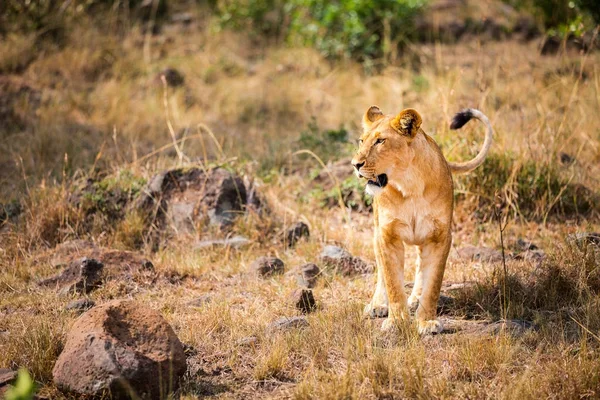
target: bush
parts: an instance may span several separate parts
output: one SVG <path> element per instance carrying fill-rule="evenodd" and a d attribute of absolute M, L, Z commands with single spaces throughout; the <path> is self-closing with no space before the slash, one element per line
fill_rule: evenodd
<path fill-rule="evenodd" d="M 564 218 L 569 217 L 586 216 L 599 211 L 599 205 L 598 196 L 589 189 L 582 185 L 573 183 L 562 177 L 556 166 L 529 160 L 520 163 L 512 156 L 508 154 L 499 155 L 490 154 L 483 165 L 470 174 L 457 181 L 457 200 L 466 200 L 465 192 L 469 194 L 469 201 L 474 201 L 475 214 L 482 219 L 491 219 L 494 214 L 494 207 L 506 209 L 516 217 L 523 217 L 528 219 L 543 220 L 551 216 Z"/>
<path fill-rule="evenodd" d="M 221 25 L 241 29 L 303 45 L 314 46 L 329 58 L 351 58 L 363 61 L 379 58 L 391 51 L 393 46 L 398 46 L 405 39 L 412 35 L 413 21 L 425 6 L 427 0 L 339 0 L 328 2 L 313 0 L 294 0 L 290 1 L 272 0 L 245 0 L 240 2 L 229 0 L 214 0 L 214 9 L 219 17 Z"/>
<path fill-rule="evenodd" d="M 581 34 L 583 30 L 589 29 L 593 28 L 594 23 L 600 23 L 600 9 L 597 0 L 529 0 L 525 1 L 505 0 L 510 4 L 517 8 L 524 9 L 539 17 L 544 26 L 550 34 L 560 34 L 564 35 L 570 33 Z"/>

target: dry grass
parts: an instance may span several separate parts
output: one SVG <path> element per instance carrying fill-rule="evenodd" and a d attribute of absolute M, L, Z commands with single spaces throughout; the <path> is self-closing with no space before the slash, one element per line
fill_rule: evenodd
<path fill-rule="evenodd" d="M 73 299 L 36 286 L 34 282 L 55 272 L 49 262 L 35 262 L 40 253 L 66 240 L 85 237 L 103 245 L 144 251 L 151 256 L 159 274 L 176 277 L 149 287 L 111 281 L 90 295 L 97 303 L 117 297 L 133 297 L 163 312 L 183 342 L 192 348 L 189 371 L 181 390 L 182 397 L 335 399 L 360 398 L 600 398 L 599 255 L 595 246 L 581 247 L 564 239 L 571 232 L 600 230 L 597 209 L 587 212 L 551 213 L 569 184 L 584 185 L 592 194 L 598 195 L 600 77 L 597 54 L 541 57 L 534 43 L 472 41 L 455 45 L 416 46 L 400 64 L 387 66 L 377 75 L 367 75 L 358 64 L 329 64 L 312 50 L 254 46 L 242 36 L 212 30 L 210 24 L 170 28 L 151 38 L 149 59 L 144 56 L 144 34 L 133 29 L 125 37 L 77 24 L 68 29 L 68 46 L 59 48 L 33 43 L 29 37 L 9 37 L 0 43 L 0 70 L 9 72 L 42 93 L 41 104 L 21 131 L 0 132 L 8 139 L 0 142 L 0 165 L 7 173 L 0 191 L 0 200 L 20 199 L 24 210 L 17 225 L 10 223 L 0 227 L 0 367 L 26 366 L 50 398 L 65 398 L 51 383 L 51 367 L 60 351 L 64 334 L 77 316 L 63 307 Z M 305 195 L 311 190 L 309 170 L 321 171 L 316 162 L 293 155 L 302 132 L 314 118 L 320 130 L 345 128 L 356 138 L 361 115 L 372 103 L 391 113 L 410 106 L 422 111 L 425 130 L 439 142 L 448 158 L 459 161 L 475 154 L 482 141 L 479 127 L 451 133 L 447 126 L 454 112 L 463 107 L 476 106 L 490 116 L 496 133 L 492 157 L 499 165 L 456 180 L 455 249 L 469 244 L 499 247 L 498 227 L 492 215 L 499 194 L 509 223 L 504 235 L 508 246 L 520 238 L 532 240 L 551 255 L 542 265 L 527 261 L 509 261 L 507 276 L 499 267 L 450 258 L 445 280 L 478 282 L 456 294 L 454 317 L 497 319 L 504 316 L 533 320 L 540 328 L 520 337 L 471 334 L 467 331 L 421 339 L 410 325 L 388 335 L 379 331 L 380 321 L 363 320 L 361 312 L 373 289 L 374 276 L 347 278 L 325 271 L 314 292 L 320 308 L 308 316 L 308 328 L 271 334 L 266 326 L 277 318 L 298 313 L 285 300 L 296 286 L 295 268 L 316 260 L 323 244 L 338 243 L 371 262 L 371 216 L 337 208 L 321 208 L 319 198 Z M 267 215 L 248 214 L 237 221 L 233 229 L 254 241 L 247 249 L 190 250 L 194 238 L 180 239 L 153 253 L 144 235 L 144 222 L 138 214 L 100 207 L 107 193 L 118 187 L 121 194 L 160 170 L 180 164 L 168 130 L 162 87 L 156 73 L 169 66 L 185 75 L 185 86 L 168 90 L 168 115 L 178 139 L 188 138 L 180 147 L 191 163 L 224 164 L 245 175 L 256 176 L 272 211 Z M 286 274 L 263 281 L 248 274 L 251 261 L 265 253 L 281 257 L 286 264 Z M 78 208 L 68 201 L 70 194 L 87 178 L 94 178 L 102 193 Z M 312 237 L 289 250 L 284 244 L 284 230 L 300 219 L 309 224 Z M 528 201 L 527 182 L 518 181 L 519 171 L 530 164 L 541 167 L 528 175 L 542 194 Z M 189 306 L 189 301 L 208 294 L 211 300 L 200 306 Z M 558 163 L 561 151 L 576 160 L 568 166 Z M 540 183 L 558 181 L 558 190 L 545 190 Z M 409 281 L 414 273 L 410 256 L 406 270 Z M 503 302 L 506 287 L 511 297 Z"/>

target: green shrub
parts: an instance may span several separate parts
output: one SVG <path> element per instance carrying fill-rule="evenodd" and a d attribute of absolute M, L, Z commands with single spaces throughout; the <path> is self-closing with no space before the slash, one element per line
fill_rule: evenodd
<path fill-rule="evenodd" d="M 321 130 L 317 122 L 316 118 L 313 117 L 307 128 L 301 132 L 300 137 L 296 143 L 295 147 L 299 150 L 309 150 L 314 153 L 325 163 L 332 160 L 337 160 L 342 156 L 348 154 L 351 148 L 348 131 L 342 126 L 338 130 L 332 129 Z M 301 158 L 307 158 L 307 155 L 302 155 Z"/>
<path fill-rule="evenodd" d="M 272 0 L 215 0 L 213 9 L 218 16 L 221 25 L 249 31 L 303 45 L 314 46 L 326 56 L 330 58 L 351 58 L 364 61 L 382 57 L 391 50 L 392 46 L 397 46 L 406 38 L 411 36 L 414 18 L 419 14 L 426 4 L 426 0 L 338 0 L 327 2 L 312 0 L 294 0 L 290 1 Z"/>
<path fill-rule="evenodd" d="M 570 33 L 581 34 L 585 30 L 593 28 L 594 23 L 600 23 L 600 9 L 597 0 L 528 0 L 524 1 L 506 0 L 506 2 L 519 9 L 524 9 L 528 11 L 539 18 L 544 26 L 550 34 L 556 34 L 565 35 Z"/>

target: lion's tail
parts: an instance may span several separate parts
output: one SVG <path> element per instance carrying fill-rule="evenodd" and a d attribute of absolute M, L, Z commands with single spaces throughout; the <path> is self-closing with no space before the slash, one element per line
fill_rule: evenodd
<path fill-rule="evenodd" d="M 478 154 L 470 161 L 458 163 L 450 162 L 448 164 L 451 172 L 459 174 L 470 172 L 482 164 L 488 154 L 492 141 L 493 132 L 491 124 L 487 116 L 477 109 L 468 108 L 457 113 L 454 117 L 450 126 L 450 129 L 454 130 L 459 129 L 462 127 L 473 118 L 476 118 L 486 125 L 486 132 L 484 142 L 482 147 Z"/>

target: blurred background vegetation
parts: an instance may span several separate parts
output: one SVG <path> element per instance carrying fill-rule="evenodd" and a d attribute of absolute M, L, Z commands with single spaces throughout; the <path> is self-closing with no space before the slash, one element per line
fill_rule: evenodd
<path fill-rule="evenodd" d="M 214 29 L 230 28 L 247 32 L 255 39 L 313 47 L 329 58 L 350 58 L 361 61 L 377 59 L 422 36 L 415 28 L 415 20 L 428 6 L 429 0 L 342 0 L 328 1 L 306 0 L 91 0 L 5 0 L 0 5 L 0 35 L 12 32 L 36 32 L 39 36 L 57 41 L 61 39 L 66 24 L 84 15 L 96 15 L 100 13 L 113 17 L 109 26 L 114 29 L 114 20 L 118 21 L 118 26 L 130 28 L 132 24 L 143 24 L 147 28 L 157 30 L 162 22 L 181 11 L 195 8 L 216 16 Z M 580 36 L 600 22 L 600 6 L 596 0 L 503 0 L 517 10 L 525 10 L 536 17 L 536 23 L 548 33 L 564 37 L 571 34 Z M 95 19 L 100 24 L 104 24 L 106 19 Z"/>

